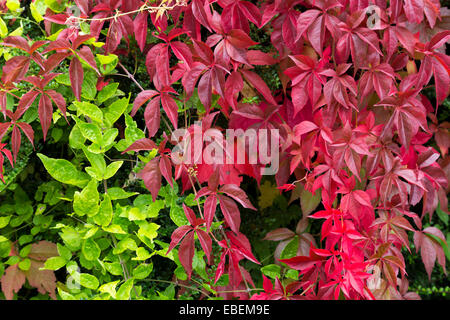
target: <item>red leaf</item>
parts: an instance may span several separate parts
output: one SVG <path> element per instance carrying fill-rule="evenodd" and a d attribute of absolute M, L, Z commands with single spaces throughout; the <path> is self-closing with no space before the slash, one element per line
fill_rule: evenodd
<path fill-rule="evenodd" d="M 44 141 L 45 141 L 47 133 L 52 121 L 52 117 L 53 111 L 51 99 L 46 95 L 44 93 L 40 98 L 38 110 L 40 120 L 43 132 L 43 137 Z"/>
<path fill-rule="evenodd" d="M 188 67 L 191 67 L 192 63 L 193 63 L 192 54 L 189 48 L 185 43 L 179 41 L 178 41 L 171 42 L 171 48 L 176 57 L 182 61 L 187 64 Z"/>
<path fill-rule="evenodd" d="M 12 300 L 15 292 L 16 294 L 22 287 L 25 283 L 26 278 L 24 273 L 18 268 L 18 265 L 11 265 L 6 269 L 4 274 L 1 279 L 2 290 L 7 300 Z"/>
<path fill-rule="evenodd" d="M 17 123 L 17 124 L 24 133 L 29 140 L 30 142 L 33 146 L 34 148 L 34 131 L 30 125 L 28 123 L 20 122 L 21 123 Z"/>
<path fill-rule="evenodd" d="M 442 247 L 437 241 L 426 235 L 426 233 L 432 234 L 442 240 L 446 243 L 445 239 L 441 231 L 433 227 L 427 227 L 423 232 L 417 231 L 414 234 L 414 244 L 416 247 L 416 251 L 418 252 L 420 248 L 422 260 L 425 266 L 425 268 L 430 280 L 431 280 L 431 274 L 437 257 L 439 263 L 442 267 L 446 274 L 445 263 L 445 255 Z"/>
<path fill-rule="evenodd" d="M 198 84 L 198 95 L 200 100 L 204 106 L 208 114 L 211 106 L 212 92 L 212 86 L 211 71 L 208 71 L 203 74 Z"/>
<path fill-rule="evenodd" d="M 273 97 L 271 92 L 266 83 L 262 80 L 260 76 L 253 72 L 248 70 L 241 70 L 241 71 L 248 82 L 253 85 L 258 92 L 266 99 L 266 101 L 273 105 L 277 105 L 277 104 Z"/>
<path fill-rule="evenodd" d="M 207 231 L 209 231 L 214 217 L 215 215 L 217 204 L 217 200 L 216 195 L 209 195 L 206 199 L 204 205 L 204 217 L 206 221 L 206 227 Z"/>
<path fill-rule="evenodd" d="M 142 178 L 146 187 L 150 192 L 152 196 L 153 202 L 156 201 L 157 196 L 159 191 L 161 187 L 161 172 L 159 166 L 159 156 L 149 161 L 144 168 L 139 173 L 140 178 Z"/>
<path fill-rule="evenodd" d="M 193 0 L 192 3 L 192 11 L 194 16 L 197 20 L 199 22 L 210 31 L 211 31 L 208 21 L 208 19 L 207 15 L 203 6 L 202 0 Z"/>
<path fill-rule="evenodd" d="M 267 233 L 263 240 L 280 241 L 284 240 L 289 239 L 295 236 L 295 233 L 292 231 L 286 228 L 280 228 Z"/>
<path fill-rule="evenodd" d="M 192 232 L 185 236 L 180 245 L 178 252 L 179 259 L 187 274 L 189 279 L 191 278 L 192 270 L 192 264 L 193 258 L 195 251 L 194 232 Z"/>
<path fill-rule="evenodd" d="M 144 150 L 148 151 L 153 149 L 157 149 L 158 148 L 156 144 L 150 139 L 146 138 L 143 138 L 136 141 L 124 151 L 121 153 L 125 153 L 131 151 L 140 152 L 138 151 Z"/>
<path fill-rule="evenodd" d="M 156 97 L 149 102 L 146 108 L 144 113 L 144 117 L 147 129 L 148 129 L 148 137 L 152 137 L 156 134 L 160 127 L 160 97 Z"/>
<path fill-rule="evenodd" d="M 146 44 L 147 33 L 148 23 L 148 15 L 147 11 L 143 11 L 138 13 L 134 21 L 133 22 L 135 37 L 141 51 L 142 52 L 143 52 Z"/>
<path fill-rule="evenodd" d="M 168 254 L 181 240 L 189 231 L 193 230 L 192 226 L 184 225 L 182 226 L 181 226 L 174 231 L 171 236 L 171 242 L 169 246 L 169 248 L 166 254 Z"/>
<path fill-rule="evenodd" d="M 171 187 L 173 187 L 172 174 L 172 165 L 171 161 L 166 155 L 162 155 L 160 158 L 160 162 L 159 164 L 161 173 L 167 181 Z"/>
<path fill-rule="evenodd" d="M 161 97 L 161 102 L 162 106 L 168 117 L 175 129 L 179 128 L 178 127 L 178 106 L 172 97 L 168 94 L 162 94 Z"/>
<path fill-rule="evenodd" d="M 44 92 L 50 97 L 61 112 L 66 119 L 67 121 L 66 114 L 66 103 L 64 97 L 59 93 L 53 90 L 49 90 Z"/>
<path fill-rule="evenodd" d="M 6 83 L 13 82 L 18 82 L 22 80 L 25 76 L 29 68 L 30 63 L 30 59 L 28 57 L 20 56 L 15 56 L 10 59 L 4 64 L 3 69 L 2 82 Z"/>
<path fill-rule="evenodd" d="M 45 261 L 49 258 L 57 256 L 59 256 L 57 248 L 57 245 L 51 242 L 44 240 L 41 241 L 36 243 L 32 244 L 30 252 L 28 255 L 29 258 L 40 261 Z"/>
<path fill-rule="evenodd" d="M 12 132 L 11 142 L 13 155 L 14 157 L 14 162 L 16 162 L 17 155 L 20 148 L 21 142 L 21 136 L 19 128 L 16 126 L 14 126 Z"/>
<path fill-rule="evenodd" d="M 256 210 L 249 200 L 245 192 L 235 184 L 227 184 L 222 186 L 219 190 L 219 191 L 224 193 L 231 197 L 238 202 L 244 207 L 250 209 Z"/>
<path fill-rule="evenodd" d="M 241 219 L 239 210 L 235 202 L 230 198 L 226 196 L 222 195 L 218 195 L 219 202 L 221 210 L 224 216 L 225 220 L 231 229 L 232 230 L 236 233 L 240 232 L 239 231 Z"/>
<path fill-rule="evenodd" d="M 55 294 L 56 286 L 56 277 L 53 271 L 49 270 L 39 270 L 44 267 L 44 261 L 36 261 L 32 260 L 31 263 L 30 269 L 26 271 L 26 277 L 30 286 L 35 287 L 39 293 L 44 294 L 48 293 L 52 299 L 56 300 L 56 292 Z"/>
<path fill-rule="evenodd" d="M 195 232 L 196 232 L 201 245 L 205 253 L 209 264 L 211 264 L 211 263 L 212 241 L 210 237 L 205 231 L 198 229 L 196 229 Z"/>
<path fill-rule="evenodd" d="M 98 71 L 96 62 L 93 54 L 91 50 L 88 46 L 83 46 L 77 53 L 79 57 L 83 60 L 93 69 L 99 74 L 99 71 Z"/>
<path fill-rule="evenodd" d="M 81 63 L 78 59 L 74 57 L 71 62 L 69 68 L 69 72 L 72 89 L 75 96 L 78 101 L 81 101 L 81 94 L 83 79 L 84 71 L 83 73 L 83 68 Z"/>
<path fill-rule="evenodd" d="M 159 94 L 157 91 L 153 90 L 146 90 L 139 93 L 134 102 L 133 107 L 131 114 L 131 116 L 134 116 L 139 108 L 149 100 Z"/>
<path fill-rule="evenodd" d="M 189 222 L 192 226 L 196 226 L 196 216 L 193 210 L 192 209 L 188 207 L 183 203 L 183 209 L 186 216 Z"/>

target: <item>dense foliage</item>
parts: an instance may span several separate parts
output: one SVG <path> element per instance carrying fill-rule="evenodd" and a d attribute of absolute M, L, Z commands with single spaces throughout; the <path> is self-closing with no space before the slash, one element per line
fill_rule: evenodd
<path fill-rule="evenodd" d="M 2 293 L 6 299 L 416 299 L 433 291 L 447 293 L 446 259 L 450 259 L 448 217 L 450 127 L 449 123 L 450 57 L 444 52 L 450 38 L 448 9 L 437 0 L 290 0 L 286 1 L 202 0 L 0 0 L 0 58 L 2 69 L 0 85 L 0 194 L 0 269 Z M 441 287 L 427 292 L 428 280 Z M 241 132 L 230 139 L 223 137 L 230 132 Z M 225 154 L 223 161 L 216 161 L 220 152 Z M 426 279 L 418 277 L 424 267 Z M 267 170 L 276 162 L 275 171 Z M 254 141 L 248 132 L 256 132 Z"/>

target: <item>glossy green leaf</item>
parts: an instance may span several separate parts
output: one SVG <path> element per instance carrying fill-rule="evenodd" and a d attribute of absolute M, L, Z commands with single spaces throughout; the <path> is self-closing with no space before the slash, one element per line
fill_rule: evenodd
<path fill-rule="evenodd" d="M 80 283 L 83 286 L 89 289 L 90 289 L 94 290 L 98 288 L 99 284 L 99 283 L 98 279 L 94 276 L 90 274 L 85 273 L 81 273 L 79 277 Z"/>
<path fill-rule="evenodd" d="M 123 283 L 117 291 L 116 298 L 118 300 L 128 300 L 130 297 L 131 291 L 133 287 L 134 281 L 134 279 L 130 278 L 132 279 L 128 279 L 125 283 Z"/>
<path fill-rule="evenodd" d="M 80 192 L 75 192 L 74 196 L 73 207 L 75 213 L 81 216 L 87 215 L 91 217 L 96 215 L 99 209 L 99 204 L 98 206 L 99 198 L 99 194 L 97 188 L 97 183 L 93 178 L 84 189 Z"/>
<path fill-rule="evenodd" d="M 120 117 L 125 111 L 127 108 L 129 103 L 129 99 L 127 98 L 124 98 L 117 100 L 114 102 L 108 107 L 104 109 L 103 110 L 104 114 L 105 122 L 108 126 L 112 126 Z"/>
<path fill-rule="evenodd" d="M 94 217 L 94 222 L 102 226 L 107 226 L 111 223 L 113 215 L 113 209 L 111 201 L 111 199 L 108 192 L 108 194 L 105 194 L 104 198 L 100 205 L 98 213 Z"/>
<path fill-rule="evenodd" d="M 66 261 L 63 257 L 59 256 L 55 257 L 52 257 L 46 260 L 45 262 L 44 269 L 49 270 L 57 270 L 61 268 L 66 265 Z"/>
<path fill-rule="evenodd" d="M 110 84 L 109 84 L 106 86 L 98 93 L 97 98 L 98 102 L 101 103 L 102 103 L 114 96 L 116 92 L 119 85 L 120 84 L 115 82 Z"/>
<path fill-rule="evenodd" d="M 45 168 L 50 175 L 56 180 L 63 183 L 73 185 L 80 187 L 84 187 L 89 181 L 89 176 L 85 173 L 78 171 L 74 165 L 70 162 L 66 160 L 62 159 L 55 159 L 47 157 L 45 155 L 38 153 L 38 156 L 41 160 Z"/>
<path fill-rule="evenodd" d="M 94 261 L 98 259 L 100 257 L 101 251 L 98 245 L 92 238 L 85 239 L 82 245 L 82 252 L 85 258 L 90 261 Z"/>
<path fill-rule="evenodd" d="M 278 265 L 274 264 L 270 264 L 261 268 L 261 272 L 265 275 L 273 279 L 280 278 L 281 271 L 281 267 Z"/>
<path fill-rule="evenodd" d="M 148 277 L 153 270 L 153 264 L 151 263 L 149 264 L 141 264 L 136 267 L 133 271 L 132 273 L 134 278 L 137 279 L 144 279 Z"/>

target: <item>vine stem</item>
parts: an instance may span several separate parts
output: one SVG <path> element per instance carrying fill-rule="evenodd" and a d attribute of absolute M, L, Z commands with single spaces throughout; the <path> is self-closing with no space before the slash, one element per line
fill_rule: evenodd
<path fill-rule="evenodd" d="M 169 6 L 162 4 L 158 6 L 150 6 L 146 3 L 138 9 L 126 12 L 121 12 L 117 10 L 115 14 L 112 16 L 101 18 L 85 18 L 74 16 L 69 17 L 68 20 L 73 19 L 81 21 L 98 21 L 117 20 L 117 18 L 128 15 L 145 11 L 153 13 L 155 12 L 168 11 L 175 9 L 178 6 L 186 6 L 188 2 L 184 1 L 179 1 L 177 0 L 175 4 L 171 6 Z M 161 2 L 167 2 L 166 0 Z"/>

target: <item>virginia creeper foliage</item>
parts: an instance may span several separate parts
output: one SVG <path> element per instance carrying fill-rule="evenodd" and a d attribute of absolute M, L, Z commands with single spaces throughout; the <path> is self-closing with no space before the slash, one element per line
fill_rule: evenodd
<path fill-rule="evenodd" d="M 0 104 L 3 117 L 0 127 L 0 177 L 6 174 L 3 168 L 4 154 L 13 166 L 20 152 L 23 135 L 34 145 L 37 133 L 23 118 L 29 107 L 36 105 L 44 143 L 56 114 L 62 116 L 69 128 L 74 125 L 91 144 L 81 147 L 92 166 L 85 169 L 89 177 L 71 175 L 71 181 L 49 171 L 57 181 L 82 188 L 73 195 L 73 211 L 81 216 L 85 212 L 94 224 L 107 231 L 117 208 L 106 187 L 101 202 L 97 192 L 97 181 L 105 181 L 117 172 L 123 163 L 107 167 L 102 154 L 113 146 L 117 128 L 112 125 L 125 113 L 127 123 L 137 122 L 146 135 L 130 141 L 120 150 L 123 156 L 140 156 L 145 165 L 138 173 L 154 202 L 161 198 L 162 187 L 180 182 L 182 195 L 193 194 L 195 204 L 183 207 L 185 224 L 178 225 L 164 251 L 176 255 L 190 281 L 194 273 L 194 254 L 203 251 L 211 289 L 224 298 L 257 299 L 415 299 L 416 294 L 409 292 L 405 259 L 412 242 L 420 254 L 429 277 L 436 263 L 446 270 L 443 244 L 447 245 L 444 233 L 434 226 L 425 226 L 438 207 L 447 213 L 449 128 L 448 123 L 438 123 L 437 115 L 450 90 L 450 58 L 445 52 L 450 32 L 439 27 L 441 19 L 440 3 L 435 0 L 286 0 L 216 0 L 84 0 L 64 1 L 56 1 L 42 13 L 42 26 L 48 38 L 36 41 L 24 35 L 4 36 L 0 46 L 20 52 L 2 65 Z M 241 213 L 244 208 L 257 212 L 242 184 L 245 175 L 260 184 L 264 164 L 202 163 L 194 165 L 174 163 L 170 151 L 177 142 L 170 133 L 177 128 L 186 128 L 186 137 L 212 129 L 221 134 L 227 129 L 277 129 L 281 138 L 278 147 L 280 167 L 274 178 L 280 192 L 289 193 L 302 205 L 297 230 L 282 228 L 269 232 L 263 240 L 281 242 L 275 253 L 276 263 L 299 272 L 296 279 L 272 281 L 263 275 L 263 292 L 250 291 L 256 279 L 244 268 L 244 260 L 260 264 L 246 235 L 241 232 Z M 95 87 L 99 92 L 111 85 L 105 58 L 118 58 L 118 69 L 135 82 L 140 91 L 115 117 L 116 105 L 100 109 L 82 95 L 82 85 L 88 71 L 95 76 Z M 19 290 L 28 275 L 12 264 L 2 278 L 2 290 L 9 299 Z M 137 50 L 148 78 L 138 82 L 123 64 L 132 50 Z M 68 86 L 74 97 L 64 96 L 50 85 L 60 73 L 58 67 L 67 64 Z M 279 253 L 294 238 L 299 241 L 297 254 L 283 259 Z M 264 70 L 272 70 L 280 85 L 272 85 L 263 74 Z M 256 34 L 266 34 L 270 39 L 264 47 L 252 38 Z M 316 238 L 308 232 L 310 224 L 321 224 L 320 235 Z M 93 203 L 78 201 L 95 189 L 97 196 Z M 54 159 L 39 155 L 47 170 Z M 194 147 L 185 151 L 195 158 L 202 157 Z M 237 141 L 227 141 L 221 148 L 239 147 Z M 54 297 L 54 288 L 36 286 Z M 429 100 L 423 90 L 431 90 L 436 98 Z M 228 284 L 217 284 L 224 275 L 228 275 Z M 204 151 L 211 142 L 205 141 L 198 147 Z M 191 109 L 185 106 L 189 101 L 196 101 Z M 0 11 L 7 9 L 0 0 Z M 68 10 L 72 3 L 78 10 Z"/>

